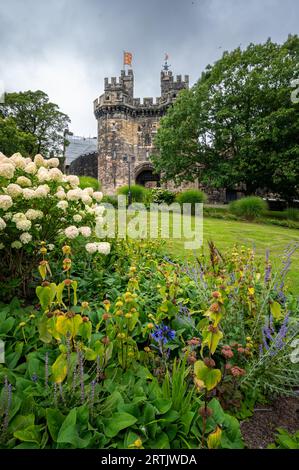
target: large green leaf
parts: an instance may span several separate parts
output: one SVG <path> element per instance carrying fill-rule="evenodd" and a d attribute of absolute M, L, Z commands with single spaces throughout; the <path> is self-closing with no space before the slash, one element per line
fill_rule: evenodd
<path fill-rule="evenodd" d="M 137 422 L 137 418 L 134 416 L 130 414 L 123 412 L 118 412 L 113 414 L 111 418 L 107 420 L 105 420 L 106 427 L 105 428 L 105 433 L 108 437 L 112 438 L 116 436 L 120 431 L 131 426 Z"/>
<path fill-rule="evenodd" d="M 58 437 L 59 431 L 65 418 L 65 417 L 58 409 L 54 409 L 48 408 L 46 411 L 46 415 L 47 425 L 51 436 L 54 442 L 56 442 Z"/>
<path fill-rule="evenodd" d="M 41 426 L 33 425 L 31 425 L 26 428 L 21 430 L 19 430 L 14 432 L 13 435 L 18 439 L 25 442 L 30 442 L 34 443 L 39 444 L 41 439 L 40 432 Z"/>

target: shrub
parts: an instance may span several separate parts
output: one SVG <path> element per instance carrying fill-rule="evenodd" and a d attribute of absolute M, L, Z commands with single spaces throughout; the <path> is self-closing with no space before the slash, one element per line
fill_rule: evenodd
<path fill-rule="evenodd" d="M 204 203 L 207 199 L 205 193 L 199 190 L 194 189 L 190 189 L 182 192 L 177 195 L 176 199 L 180 204 L 189 203 L 191 204 L 191 213 L 194 214 L 195 208 L 195 204 L 198 203 Z"/>
<path fill-rule="evenodd" d="M 250 197 L 245 197 L 236 201 L 234 201 L 229 205 L 229 209 L 231 212 L 239 217 L 244 218 L 247 220 L 253 220 L 256 218 L 261 217 L 263 213 L 267 208 L 267 203 L 261 198 L 254 196 L 248 196 Z"/>
<path fill-rule="evenodd" d="M 71 241 L 78 239 L 85 243 L 87 252 L 91 244 L 86 243 L 91 236 L 97 219 L 102 216 L 103 208 L 96 204 L 102 200 L 102 193 L 89 187 L 82 190 L 79 186 L 79 178 L 74 175 L 64 175 L 58 168 L 59 162 L 57 158 L 44 159 L 41 155 L 36 155 L 34 159 L 24 158 L 18 153 L 9 158 L 0 153 L 0 220 L 1 242 L 0 246 L 2 259 L 0 275 L 6 285 L 9 279 L 20 280 L 25 286 L 31 277 L 38 250 L 42 246 L 45 251 L 53 249 L 56 243 L 64 240 Z"/>
<path fill-rule="evenodd" d="M 175 193 L 166 189 L 158 188 L 153 188 L 151 191 L 150 198 L 151 202 L 159 204 L 165 203 L 169 205 L 173 203 L 175 201 L 176 197 Z"/>
<path fill-rule="evenodd" d="M 90 187 L 93 188 L 94 191 L 99 191 L 100 189 L 100 182 L 95 178 L 88 176 L 80 176 L 79 179 L 80 183 L 79 186 L 82 190 L 83 189 Z"/>
<path fill-rule="evenodd" d="M 144 202 L 146 199 L 148 192 L 148 190 L 144 187 L 140 185 L 132 185 L 130 188 L 131 193 L 132 197 L 132 202 Z M 126 185 L 124 186 L 119 188 L 117 192 L 121 195 L 125 195 L 128 196 L 129 192 L 129 187 L 130 186 Z"/>

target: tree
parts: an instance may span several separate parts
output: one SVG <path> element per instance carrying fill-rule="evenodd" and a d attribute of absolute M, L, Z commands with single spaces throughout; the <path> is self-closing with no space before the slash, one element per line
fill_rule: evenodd
<path fill-rule="evenodd" d="M 7 156 L 10 156 L 15 153 L 18 152 L 22 153 L 25 156 L 29 156 L 32 148 L 36 146 L 36 139 L 33 135 L 19 130 L 14 119 L 9 117 L 9 118 L 0 118 L 0 151 Z"/>
<path fill-rule="evenodd" d="M 31 135 L 35 137 L 35 142 L 33 143 L 29 153 L 32 154 L 41 153 L 46 156 L 51 154 L 62 155 L 65 142 L 64 130 L 68 128 L 70 120 L 68 116 L 60 111 L 57 105 L 49 101 L 47 94 L 39 90 L 37 91 L 28 91 L 17 93 L 7 93 L 5 96 L 5 103 L 0 106 L 0 113 L 4 117 L 13 117 L 19 130 Z"/>
<path fill-rule="evenodd" d="M 161 171 L 165 179 L 173 179 L 178 183 L 198 178 L 201 183 L 207 186 L 233 188 L 242 184 L 250 195 L 259 189 L 273 191 L 290 199 L 299 193 L 299 106 L 291 101 L 291 81 L 299 77 L 299 36 L 290 36 L 283 45 L 274 44 L 270 39 L 264 44 L 255 45 L 251 43 L 244 52 L 239 48 L 230 53 L 225 52 L 222 58 L 212 66 L 208 66 L 200 79 L 192 89 L 181 92 L 177 100 L 162 120 L 157 135 L 156 144 L 160 154 L 152 158 L 157 171 Z"/>

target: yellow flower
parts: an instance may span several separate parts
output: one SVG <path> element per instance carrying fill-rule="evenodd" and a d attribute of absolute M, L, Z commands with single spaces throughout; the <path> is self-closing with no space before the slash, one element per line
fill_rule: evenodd
<path fill-rule="evenodd" d="M 81 305 L 83 309 L 87 309 L 89 307 L 89 303 L 87 301 L 83 301 L 81 304 Z"/>
<path fill-rule="evenodd" d="M 123 302 L 120 300 L 118 300 L 115 305 L 117 307 L 122 307 L 123 306 Z"/>
<path fill-rule="evenodd" d="M 150 329 L 154 328 L 154 324 L 152 323 L 148 323 L 147 326 L 148 329 Z"/>
<path fill-rule="evenodd" d="M 22 327 L 26 326 L 26 322 L 20 322 L 19 325 L 19 327 L 24 328 Z"/>
<path fill-rule="evenodd" d="M 116 316 L 122 316 L 123 314 L 123 310 L 117 310 L 115 313 Z"/>
<path fill-rule="evenodd" d="M 64 255 L 72 253 L 71 252 L 71 247 L 68 245 L 64 245 L 62 249 L 62 251 Z"/>
<path fill-rule="evenodd" d="M 140 448 L 142 447 L 142 443 L 141 439 L 136 439 L 133 444 L 136 448 Z"/>
<path fill-rule="evenodd" d="M 30 319 L 34 319 L 35 317 L 34 313 L 33 315 L 32 313 L 29 317 Z"/>
<path fill-rule="evenodd" d="M 126 313 L 125 316 L 125 318 L 130 319 L 132 318 L 132 314 L 130 313 Z"/>

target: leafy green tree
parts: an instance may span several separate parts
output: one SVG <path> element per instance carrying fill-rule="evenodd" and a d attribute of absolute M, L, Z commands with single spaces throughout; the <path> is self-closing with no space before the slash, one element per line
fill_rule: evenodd
<path fill-rule="evenodd" d="M 164 179 L 173 179 L 177 182 L 198 180 L 207 186 L 233 188 L 242 184 L 248 194 L 255 193 L 258 189 L 272 191 L 291 199 L 299 192 L 299 106 L 291 101 L 291 81 L 299 77 L 299 36 L 290 36 L 283 45 L 274 44 L 270 39 L 264 44 L 251 44 L 243 51 L 239 48 L 229 53 L 225 52 L 222 58 L 212 66 L 208 66 L 200 79 L 192 89 L 181 92 L 177 100 L 162 120 L 157 136 L 156 144 L 160 154 L 153 157 L 153 161 L 157 170 L 162 172 Z"/>
<path fill-rule="evenodd" d="M 65 143 L 66 144 L 64 132 L 68 127 L 70 120 L 68 116 L 60 111 L 58 105 L 50 102 L 47 94 L 39 90 L 37 91 L 28 91 L 17 93 L 7 93 L 5 96 L 5 103 L 0 106 L 0 113 L 4 117 L 12 117 L 15 121 L 18 128 L 22 131 L 35 137 L 35 141 L 30 150 L 30 154 L 41 153 L 45 156 L 52 154 L 57 155 L 62 155 Z"/>
<path fill-rule="evenodd" d="M 7 156 L 10 156 L 15 153 L 18 152 L 22 153 L 23 156 L 29 156 L 32 148 L 36 146 L 36 139 L 34 135 L 19 130 L 14 119 L 9 117 L 9 118 L 0 118 L 0 151 Z"/>

